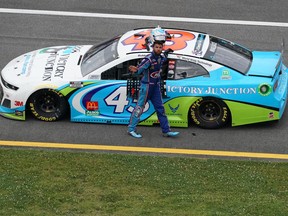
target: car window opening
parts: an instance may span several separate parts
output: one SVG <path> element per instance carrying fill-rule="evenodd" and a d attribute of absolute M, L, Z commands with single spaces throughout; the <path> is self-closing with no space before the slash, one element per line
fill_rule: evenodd
<path fill-rule="evenodd" d="M 81 70 L 82 74 L 83 77 L 103 66 L 114 60 L 118 58 L 117 45 L 118 45 L 119 37 L 118 37 L 111 40 L 105 42 L 101 44 L 97 45 L 94 46 L 89 49 L 84 56 L 83 59 L 81 66 Z"/>
<path fill-rule="evenodd" d="M 207 51 L 204 57 L 204 59 L 218 63 L 222 65 L 224 65 L 233 69 L 240 72 L 240 73 L 245 74 L 247 73 L 251 65 L 252 61 L 252 52 L 246 48 L 239 45 L 226 40 L 210 36 L 210 43 Z"/>

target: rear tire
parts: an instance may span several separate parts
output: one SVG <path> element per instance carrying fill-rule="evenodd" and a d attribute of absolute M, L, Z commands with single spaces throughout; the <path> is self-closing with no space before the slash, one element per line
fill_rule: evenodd
<path fill-rule="evenodd" d="M 204 98 L 200 98 L 193 103 L 190 110 L 190 117 L 193 122 L 199 127 L 209 129 L 214 129 L 224 127 L 229 121 L 230 123 L 231 116 L 230 111 L 227 105 L 223 101 L 216 98 L 208 97 Z"/>
<path fill-rule="evenodd" d="M 61 93 L 56 91 L 57 90 L 49 89 L 44 89 L 36 92 L 30 97 L 28 105 L 31 112 L 33 116 L 37 119 L 48 122 L 55 121 L 62 119 L 67 113 L 68 107 L 68 103 L 66 99 Z"/>

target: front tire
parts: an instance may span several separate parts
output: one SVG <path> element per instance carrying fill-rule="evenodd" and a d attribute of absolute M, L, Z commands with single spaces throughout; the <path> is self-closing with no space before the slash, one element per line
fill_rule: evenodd
<path fill-rule="evenodd" d="M 31 112 L 33 116 L 37 119 L 48 122 L 55 121 L 62 119 L 67 113 L 68 107 L 68 103 L 66 99 L 61 93 L 56 91 L 57 90 L 49 89 L 42 89 L 44 90 L 40 90 L 35 93 L 30 97 L 28 105 Z"/>
<path fill-rule="evenodd" d="M 231 115 L 228 106 L 223 101 L 216 98 L 208 97 L 206 98 L 200 98 L 193 103 L 190 110 L 190 116 L 193 122 L 198 126 L 202 128 L 210 129 L 214 129 L 224 127 L 230 121 L 231 117 Z"/>

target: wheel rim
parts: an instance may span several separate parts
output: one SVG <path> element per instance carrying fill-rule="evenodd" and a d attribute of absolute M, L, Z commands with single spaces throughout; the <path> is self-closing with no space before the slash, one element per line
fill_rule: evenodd
<path fill-rule="evenodd" d="M 199 110 L 199 115 L 203 120 L 208 121 L 214 121 L 218 119 L 221 113 L 221 107 L 220 109 L 219 105 L 212 101 L 207 101 L 200 105 Z"/>
<path fill-rule="evenodd" d="M 50 113 L 55 112 L 58 108 L 58 102 L 57 97 L 54 96 L 54 95 L 46 93 L 47 94 L 41 95 L 43 96 L 39 98 L 38 103 L 37 103 L 40 110 L 46 113 Z"/>

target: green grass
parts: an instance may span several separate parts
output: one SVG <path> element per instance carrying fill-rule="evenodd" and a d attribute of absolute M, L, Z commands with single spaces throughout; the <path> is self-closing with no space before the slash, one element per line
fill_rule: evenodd
<path fill-rule="evenodd" d="M 179 216 L 186 215 L 246 215 L 288 215 L 288 167 L 287 163 L 201 159 L 178 157 L 145 156 L 70 152 L 5 149 L 0 149 L 1 160 L 0 173 L 0 215 L 111 215 L 175 215 Z"/>

